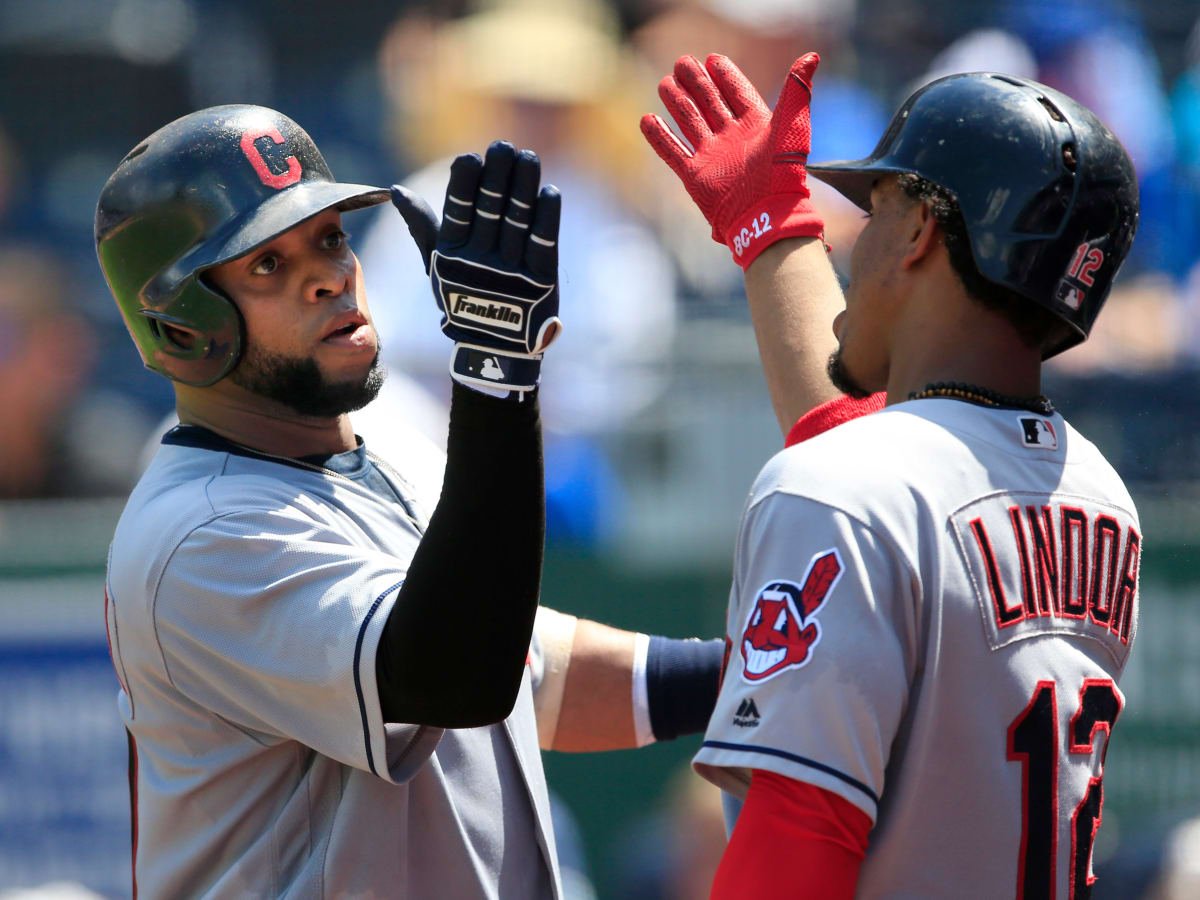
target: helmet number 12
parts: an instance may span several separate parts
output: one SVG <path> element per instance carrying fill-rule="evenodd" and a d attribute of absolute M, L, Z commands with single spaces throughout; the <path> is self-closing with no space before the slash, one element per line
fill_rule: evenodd
<path fill-rule="evenodd" d="M 1023 787 L 1022 833 L 1016 895 L 1019 900 L 1038 900 L 1055 897 L 1058 832 L 1059 786 L 1058 770 L 1060 761 L 1056 682 L 1040 680 L 1029 703 L 1008 728 L 1007 758 L 1022 765 Z M 1071 818 L 1069 896 L 1075 900 L 1087 900 L 1095 879 L 1090 868 L 1094 838 L 1101 823 L 1103 761 L 1111 731 L 1122 706 L 1122 699 L 1112 679 L 1085 679 L 1079 693 L 1079 704 L 1067 728 L 1067 754 L 1092 756 L 1096 731 L 1106 731 L 1104 750 L 1094 762 L 1093 774 L 1081 799 L 1077 801 Z M 1077 798 L 1066 797 L 1068 804 Z"/>

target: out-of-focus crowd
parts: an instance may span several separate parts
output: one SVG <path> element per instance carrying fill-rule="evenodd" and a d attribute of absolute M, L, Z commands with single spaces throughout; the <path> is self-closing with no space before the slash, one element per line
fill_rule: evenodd
<path fill-rule="evenodd" d="M 966 4 L 940 0 L 463 0 L 446 3 L 365 2 L 340 6 L 300 0 L 287 5 L 219 0 L 101 0 L 44 4 L 0 0 L 0 385 L 0 498 L 120 494 L 129 487 L 172 402 L 166 382 L 143 373 L 100 276 L 90 239 L 94 203 L 104 179 L 128 148 L 158 126 L 195 108 L 227 102 L 258 102 L 285 110 L 313 133 L 340 179 L 386 184 L 403 179 L 439 206 L 449 157 L 503 136 L 540 152 L 544 176 L 565 194 L 562 246 L 564 338 L 546 365 L 544 386 L 551 534 L 587 542 L 614 526 L 620 493 L 613 469 L 595 439 L 646 417 L 679 387 L 673 364 L 704 365 L 703 351 L 680 343 L 679 332 L 699 320 L 745 321 L 739 271 L 641 138 L 638 115 L 660 108 L 654 86 L 680 53 L 724 52 L 740 64 L 767 98 L 773 98 L 792 59 L 811 48 L 823 55 L 813 98 L 814 160 L 867 155 L 898 102 L 917 84 L 954 71 L 992 70 L 1033 77 L 1069 93 L 1095 110 L 1124 141 L 1139 171 L 1143 217 L 1134 251 L 1091 342 L 1057 362 L 1061 371 L 1148 371 L 1193 366 L 1200 348 L 1200 4 L 1124 0 L 999 0 Z M 418 258 L 394 210 L 386 207 L 348 219 L 392 374 L 389 390 L 367 416 L 408 418 L 437 440 L 444 440 L 446 348 Z M 862 217 L 837 195 L 813 184 L 836 262 L 842 270 Z"/>

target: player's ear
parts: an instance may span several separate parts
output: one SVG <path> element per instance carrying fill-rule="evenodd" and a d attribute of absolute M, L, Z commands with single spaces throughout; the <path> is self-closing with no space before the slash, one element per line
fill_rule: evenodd
<path fill-rule="evenodd" d="M 904 269 L 911 269 L 931 256 L 935 249 L 939 245 L 942 233 L 941 227 L 935 218 L 932 209 L 928 203 L 920 202 L 914 204 L 906 220 L 906 232 L 907 241 L 901 262 Z"/>

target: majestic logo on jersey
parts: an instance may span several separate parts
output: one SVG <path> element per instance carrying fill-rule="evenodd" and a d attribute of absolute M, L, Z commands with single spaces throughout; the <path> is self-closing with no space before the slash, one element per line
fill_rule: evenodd
<path fill-rule="evenodd" d="M 812 650 L 819 641 L 821 632 L 814 616 L 822 607 L 843 573 L 844 567 L 837 549 L 832 548 L 815 554 L 810 563 L 802 585 L 783 580 L 769 582 L 760 590 L 752 607 L 741 640 L 741 652 L 744 663 L 742 673 L 746 681 L 759 682 L 768 679 L 788 668 L 804 666 L 810 659 Z"/>
<path fill-rule="evenodd" d="M 454 292 L 449 295 L 454 319 L 480 322 L 515 331 L 522 331 L 524 319 L 522 307 L 497 301 L 477 298 Z"/>
<path fill-rule="evenodd" d="M 757 727 L 761 721 L 759 712 L 753 698 L 742 699 L 733 718 L 732 722 L 735 726 L 742 727 Z"/>
<path fill-rule="evenodd" d="M 1029 417 L 1019 417 L 1018 422 L 1022 431 L 1023 446 L 1031 448 L 1054 450 L 1058 448 L 1057 436 L 1052 421 L 1043 418 Z"/>

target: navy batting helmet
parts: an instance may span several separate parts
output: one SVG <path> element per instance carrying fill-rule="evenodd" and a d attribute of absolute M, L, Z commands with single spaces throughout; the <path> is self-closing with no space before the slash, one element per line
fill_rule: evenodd
<path fill-rule="evenodd" d="M 95 240 L 102 270 L 146 366 L 182 383 L 203 386 L 219 380 L 236 365 L 242 349 L 242 319 L 235 305 L 199 278 L 203 271 L 243 255 L 325 209 L 351 210 L 384 202 L 389 196 L 387 189 L 336 182 L 311 137 L 292 120 L 273 110 L 248 104 L 208 108 L 183 117 L 156 131 L 127 154 L 104 186 L 95 213 Z M 182 342 L 165 325 L 191 336 Z"/>
<path fill-rule="evenodd" d="M 1117 138 L 1088 109 L 1061 93 L 1031 80 L 993 73 L 970 73 L 941 78 L 920 88 L 901 106 L 872 154 L 865 159 L 812 165 L 807 170 L 867 210 L 872 182 L 886 173 L 912 173 L 951 192 L 963 216 L 975 264 L 982 276 L 1041 305 L 1071 327 L 1068 335 L 1044 351 L 1047 358 L 1085 340 L 1134 239 L 1138 216 L 1138 192 L 1133 165 Z"/>

